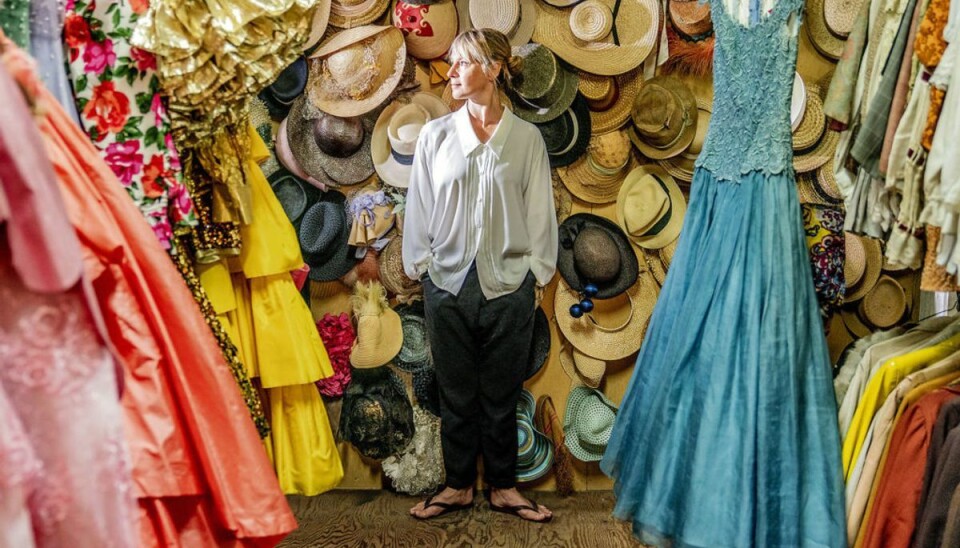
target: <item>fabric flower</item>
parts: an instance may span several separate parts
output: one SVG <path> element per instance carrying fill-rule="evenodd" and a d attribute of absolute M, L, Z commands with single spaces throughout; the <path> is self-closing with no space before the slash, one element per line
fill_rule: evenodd
<path fill-rule="evenodd" d="M 164 143 L 167 151 L 171 169 L 176 172 L 182 171 L 178 152 L 171 133 L 166 133 L 164 136 Z"/>
<path fill-rule="evenodd" d="M 156 70 L 157 66 L 155 57 L 152 53 L 134 46 L 131 46 L 130 51 L 130 57 L 136 64 L 137 70 L 141 73 L 147 72 L 149 70 Z"/>
<path fill-rule="evenodd" d="M 162 196 L 166 187 L 169 186 L 169 181 L 173 176 L 164 164 L 164 158 L 160 155 L 153 155 L 147 164 L 144 165 L 142 181 L 143 191 L 145 196 L 151 198 L 158 198 Z"/>
<path fill-rule="evenodd" d="M 112 143 L 106 149 L 105 161 L 125 186 L 130 185 L 134 177 L 142 171 L 143 161 L 143 156 L 140 152 L 140 141 L 133 140 L 120 143 Z"/>
<path fill-rule="evenodd" d="M 117 91 L 113 81 L 105 81 L 94 87 L 91 97 L 83 109 L 83 117 L 96 123 L 96 130 L 100 141 L 109 133 L 117 133 L 123 129 L 130 113 L 130 99 L 124 94 Z"/>
<path fill-rule="evenodd" d="M 319 333 L 329 356 L 334 372 L 332 376 L 315 382 L 322 395 L 330 397 L 340 397 L 351 380 L 351 372 L 349 358 L 352 345 L 355 338 L 355 332 L 348 314 L 342 312 L 338 317 L 327 313 L 316 323 Z"/>
<path fill-rule="evenodd" d="M 106 39 L 102 42 L 89 42 L 83 52 L 84 71 L 88 73 L 102 74 L 107 66 L 113 66 L 117 58 L 113 48 L 113 43 L 111 39 Z"/>

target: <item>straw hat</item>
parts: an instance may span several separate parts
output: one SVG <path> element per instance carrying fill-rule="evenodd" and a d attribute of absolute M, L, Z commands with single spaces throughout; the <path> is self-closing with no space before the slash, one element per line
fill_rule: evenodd
<path fill-rule="evenodd" d="M 410 279 L 405 273 L 402 260 L 402 236 L 397 235 L 393 237 L 380 253 L 379 268 L 379 275 L 381 282 L 389 293 L 400 296 L 409 296 L 422 291 L 422 286 L 418 281 Z"/>
<path fill-rule="evenodd" d="M 307 89 L 307 94 L 312 104 L 323 112 L 342 117 L 358 116 L 374 110 L 391 95 L 400 82 L 406 60 L 406 48 L 402 31 L 392 26 L 380 26 L 368 25 L 339 32 L 328 39 L 310 56 L 310 77 Z"/>
<path fill-rule="evenodd" d="M 589 213 L 577 213 L 567 218 L 559 227 L 559 247 L 557 261 L 557 269 L 564 280 L 575 292 L 582 292 L 588 283 L 594 284 L 598 290 L 596 299 L 606 299 L 615 297 L 634 285 L 639 274 L 639 264 L 628 240 L 618 226 L 608 219 Z"/>
<path fill-rule="evenodd" d="M 634 353 L 640 348 L 647 322 L 656 303 L 658 292 L 656 283 L 651 276 L 640 276 L 635 284 L 626 291 L 626 296 L 616 299 L 596 300 L 593 311 L 577 319 L 565 312 L 573 305 L 580 301 L 579 294 L 561 279 L 556 292 L 554 306 L 556 322 L 561 332 L 568 341 L 583 354 L 606 361 L 622 359 Z"/>
<path fill-rule="evenodd" d="M 390 367 L 378 367 L 371 369 L 353 369 L 351 382 L 344 393 L 340 419 L 339 437 L 353 445 L 364 456 L 374 459 L 382 459 L 398 453 L 409 445 L 415 430 L 412 405 L 407 397 L 403 383 Z"/>
<path fill-rule="evenodd" d="M 709 3 L 702 3 L 695 0 L 667 0 L 667 10 L 671 26 L 677 31 L 680 36 L 687 40 L 696 41 L 712 35 L 713 29 Z"/>
<path fill-rule="evenodd" d="M 671 265 L 679 242 L 679 238 L 658 250 L 658 254 L 660 258 L 661 262 L 665 269 L 669 269 L 670 265 Z"/>
<path fill-rule="evenodd" d="M 606 371 L 606 362 L 586 355 L 570 345 L 564 345 L 561 349 L 559 358 L 561 366 L 570 379 L 575 383 L 583 384 L 592 388 L 598 387 Z"/>
<path fill-rule="evenodd" d="M 635 69 L 626 73 L 615 76 L 603 76 L 581 71 L 578 87 L 580 92 L 586 100 L 590 111 L 592 128 L 593 132 L 597 134 L 609 132 L 623 127 L 630 118 L 630 112 L 643 81 L 641 69 Z"/>
<path fill-rule="evenodd" d="M 562 223 L 571 215 L 573 206 L 573 198 L 568 188 L 565 186 L 557 173 L 557 170 L 552 170 L 551 181 L 553 189 L 554 204 L 558 222 Z"/>
<path fill-rule="evenodd" d="M 940 237 L 940 228 L 929 224 L 925 229 L 926 248 L 921 275 L 921 289 L 927 291 L 938 291 L 953 292 L 960 291 L 960 285 L 956 276 L 947 272 L 945 267 L 936 262 Z"/>
<path fill-rule="evenodd" d="M 652 274 L 658 285 L 663 286 L 666 276 L 666 268 L 663 264 L 656 250 L 649 250 L 643 249 L 642 252 L 648 271 Z"/>
<path fill-rule="evenodd" d="M 401 1 L 396 1 L 392 11 L 392 23 L 403 32 L 408 53 L 415 58 L 427 61 L 445 56 L 457 33 L 458 27 L 457 10 L 452 0 L 429 4 L 420 4 Z"/>
<path fill-rule="evenodd" d="M 330 9 L 329 24 L 340 29 L 350 29 L 374 22 L 385 12 L 390 4 L 390 0 L 333 0 Z"/>
<path fill-rule="evenodd" d="M 844 275 L 846 286 L 844 302 L 849 303 L 861 299 L 874 287 L 880 275 L 883 259 L 880 241 L 876 239 L 845 232 L 845 252 Z"/>
<path fill-rule="evenodd" d="M 826 129 L 826 120 L 823 109 L 823 102 L 819 95 L 805 90 L 804 94 L 806 98 L 805 108 L 799 124 L 792 134 L 792 142 L 793 150 L 798 152 L 812 149 L 816 145 L 821 141 Z"/>
<path fill-rule="evenodd" d="M 276 137 L 274 143 L 274 151 L 278 162 L 293 174 L 309 183 L 320 190 L 325 191 L 329 187 L 338 185 L 320 168 L 314 169 L 314 175 L 308 174 L 299 163 L 294 155 L 289 143 L 288 134 L 288 118 L 284 118 L 280 123 L 276 133 Z"/>
<path fill-rule="evenodd" d="M 616 206 L 617 222 L 630 239 L 640 247 L 648 249 L 658 249 L 665 246 L 677 238 L 682 228 L 686 205 L 682 192 L 672 177 L 661 167 L 654 165 L 648 165 L 636 168 L 628 174 L 619 192 Z"/>
<path fill-rule="evenodd" d="M 842 200 L 834 198 L 826 193 L 822 188 L 818 180 L 818 175 L 825 168 L 821 167 L 816 173 L 798 173 L 796 177 L 797 188 L 799 199 L 801 204 L 811 204 L 834 207 L 842 206 Z"/>
<path fill-rule="evenodd" d="M 697 96 L 697 115 L 696 132 L 689 146 L 678 155 L 670 158 L 657 160 L 657 163 L 676 179 L 688 183 L 692 182 L 695 169 L 695 163 L 702 149 L 707 134 L 712 113 L 712 105 L 710 100 Z"/>
<path fill-rule="evenodd" d="M 546 475 L 552 468 L 554 457 L 554 449 L 552 440 L 534 426 L 536 403 L 532 394 L 527 389 L 522 389 L 517 408 L 518 451 L 516 465 L 516 482 L 532 482 Z"/>
<path fill-rule="evenodd" d="M 426 329 L 425 320 L 424 304 L 421 299 L 410 303 L 397 306 L 394 310 L 400 317 L 403 335 L 402 345 L 394 361 L 396 366 L 401 370 L 412 373 L 431 366 L 431 356 L 429 342 Z"/>
<path fill-rule="evenodd" d="M 856 306 L 846 306 L 841 309 L 840 314 L 844 324 L 848 331 L 857 339 L 869 336 L 873 332 L 872 328 L 864 323 L 857 311 Z"/>
<path fill-rule="evenodd" d="M 400 316 L 388 306 L 385 289 L 377 282 L 357 284 L 351 297 L 352 310 L 357 321 L 356 340 L 351 350 L 350 361 L 354 368 L 363 369 L 379 367 L 388 363 L 398 355 L 403 343 L 403 330 Z"/>
<path fill-rule="evenodd" d="M 522 119 L 534 123 L 541 123 L 549 121 L 559 116 L 571 106 L 577 94 L 579 74 L 565 67 L 549 49 L 539 44 L 532 43 L 513 47 L 513 54 L 523 59 L 521 71 L 512 88 L 513 102 L 513 112 Z"/>
<path fill-rule="evenodd" d="M 319 180 L 332 180 L 335 184 L 351 185 L 366 181 L 375 171 L 371 153 L 372 132 L 376 122 L 375 112 L 363 116 L 344 118 L 325 113 L 315 108 L 304 95 L 295 101 L 287 119 L 286 138 L 297 164 L 309 175 Z"/>
<path fill-rule="evenodd" d="M 823 5 L 823 13 L 826 26 L 833 35 L 841 39 L 846 39 L 852 30 L 856 18 L 860 11 L 863 0 L 824 0 Z"/>
<path fill-rule="evenodd" d="M 633 156 L 630 139 L 625 131 L 613 131 L 602 134 L 594 134 L 590 139 L 586 154 L 570 166 L 558 168 L 557 172 L 564 184 L 572 194 L 585 202 L 599 204 L 614 202 L 624 179 L 629 172 L 639 165 Z"/>
<path fill-rule="evenodd" d="M 837 364 L 843 351 L 854 342 L 854 338 L 848 330 L 845 325 L 841 314 L 833 314 L 829 321 L 826 337 L 831 364 Z"/>
<path fill-rule="evenodd" d="M 499 31 L 506 35 L 511 45 L 518 46 L 529 42 L 537 24 L 538 16 L 534 0 L 461 0 L 457 0 L 457 11 L 459 15 L 460 32 L 476 28 L 491 28 Z"/>
<path fill-rule="evenodd" d="M 585 100 L 578 92 L 570 108 L 566 109 L 561 115 L 547 122 L 535 124 L 540 131 L 545 143 L 551 168 L 567 167 L 581 157 L 588 147 L 592 131 L 589 110 Z"/>
<path fill-rule="evenodd" d="M 385 183 L 398 188 L 407 188 L 417 141 L 424 125 L 431 120 L 439 118 L 451 111 L 439 97 L 430 93 L 420 92 L 394 101 L 381 112 L 374 128 L 371 140 L 371 156 L 376 172 Z"/>
<path fill-rule="evenodd" d="M 618 408 L 598 390 L 585 386 L 576 386 L 569 393 L 565 411 L 564 424 L 565 444 L 575 458 L 585 462 L 595 462 L 601 459 L 611 436 Z"/>
<path fill-rule="evenodd" d="M 805 7 L 804 24 L 811 42 L 816 50 L 829 59 L 836 61 L 840 59 L 845 45 L 845 41 L 833 35 L 828 28 L 825 17 L 825 0 L 808 0 Z M 829 3 L 833 9 L 837 8 L 841 4 L 834 2 Z M 852 14 L 856 18 L 856 11 Z"/>
<path fill-rule="evenodd" d="M 307 39 L 302 48 L 304 52 L 308 51 L 319 43 L 327 29 L 331 12 L 332 0 L 318 0 L 315 5 L 315 9 L 314 14 L 311 20 L 311 28 Z"/>
<path fill-rule="evenodd" d="M 690 145 L 696 135 L 698 118 L 696 97 L 682 81 L 672 76 L 659 76 L 645 82 L 634 102 L 631 114 L 633 124 L 629 130 L 630 137 L 636 147 L 647 157 L 653 159 L 664 159 L 678 155 Z"/>
<path fill-rule="evenodd" d="M 795 171 L 800 173 L 813 171 L 819 168 L 828 162 L 834 156 L 837 145 L 839 141 L 839 132 L 827 128 L 815 146 L 811 149 L 798 153 L 794 155 L 793 163 Z"/>
<path fill-rule="evenodd" d="M 319 281 L 331 281 L 339 278 L 351 270 L 358 261 L 348 243 L 350 231 L 345 205 L 346 199 L 344 195 L 335 191 L 328 191 L 315 203 L 310 206 L 303 215 L 297 229 L 300 246 L 304 261 L 310 268 L 309 279 Z"/>
<path fill-rule="evenodd" d="M 349 197 L 348 210 L 350 214 L 352 226 L 350 231 L 349 244 L 358 247 L 362 247 L 371 245 L 384 236 L 394 226 L 396 219 L 393 209 L 393 203 L 383 190 L 367 186 L 353 193 Z"/>
<path fill-rule="evenodd" d="M 861 317 L 868 323 L 878 329 L 887 329 L 897 324 L 904 315 L 907 309 L 907 302 L 905 290 L 896 280 L 886 275 L 881 275 L 875 285 L 863 298 L 860 302 L 858 310 Z"/>
<path fill-rule="evenodd" d="M 795 72 L 791 98 L 791 130 L 796 131 L 800 123 L 806 108 L 807 96 L 806 87 L 803 80 L 800 76 L 798 72 Z"/>
<path fill-rule="evenodd" d="M 661 8 L 656 0 L 586 0 L 579 9 L 578 17 L 574 18 L 571 9 L 561 9 L 537 2 L 538 23 L 534 31 L 533 40 L 546 46 L 567 62 L 584 71 L 607 76 L 625 73 L 638 67 L 650 54 L 657 44 L 659 37 Z M 597 30 L 607 29 L 611 31 L 599 37 Z M 615 18 L 613 12 L 615 6 L 619 6 Z"/>
<path fill-rule="evenodd" d="M 836 181 L 834 167 L 834 159 L 832 156 L 826 163 L 817 170 L 816 175 L 817 191 L 822 195 L 838 203 L 843 201 L 843 195 Z"/>

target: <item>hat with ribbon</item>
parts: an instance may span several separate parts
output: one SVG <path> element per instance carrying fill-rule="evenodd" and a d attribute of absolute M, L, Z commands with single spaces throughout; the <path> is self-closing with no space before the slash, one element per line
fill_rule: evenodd
<path fill-rule="evenodd" d="M 687 183 L 692 182 L 695 169 L 695 163 L 702 149 L 709 126 L 712 113 L 712 105 L 710 100 L 697 96 L 697 117 L 696 132 L 689 146 L 679 154 L 670 158 L 657 160 L 657 164 L 664 168 L 667 172 L 677 180 Z"/>
<path fill-rule="evenodd" d="M 383 459 L 400 452 L 407 447 L 414 435 L 414 421 L 412 405 L 405 392 L 403 383 L 390 367 L 378 367 L 373 369 L 353 369 L 351 381 L 344 392 L 340 421 L 339 434 L 340 438 L 354 445 L 361 454 L 371 459 Z"/>
<path fill-rule="evenodd" d="M 614 297 L 624 292 L 635 283 L 639 274 L 639 263 L 625 234 L 616 224 L 605 218 L 589 213 L 578 213 L 570 216 L 559 227 L 559 245 L 557 263 L 557 268 L 564 281 L 576 292 L 582 292 L 589 283 L 596 286 L 597 291 L 594 297 L 598 299 L 606 299 Z"/>
<path fill-rule="evenodd" d="M 259 96 L 266 106 L 271 117 L 279 119 L 286 116 L 294 100 L 302 94 L 306 86 L 308 78 L 308 67 L 305 57 L 299 56 L 292 63 L 282 70 L 274 81 L 260 92 Z"/>
<path fill-rule="evenodd" d="M 350 29 L 369 24 L 380 18 L 390 5 L 390 0 L 333 0 L 330 7 L 329 24 L 334 27 L 342 29 Z"/>
<path fill-rule="evenodd" d="M 573 387 L 568 396 L 564 420 L 565 444 L 575 458 L 585 462 L 595 462 L 601 459 L 611 436 L 618 408 L 598 390 L 583 385 Z"/>
<path fill-rule="evenodd" d="M 518 452 L 516 466 L 516 481 L 521 482 L 532 482 L 546 475 L 553 465 L 554 449 L 552 440 L 545 434 L 536 428 L 534 422 L 536 403 L 532 394 L 527 389 L 522 389 L 517 409 Z"/>
<path fill-rule="evenodd" d="M 372 245 L 384 236 L 394 226 L 396 217 L 393 211 L 393 202 L 383 190 L 372 187 L 365 187 L 351 194 L 349 198 L 348 210 L 350 214 L 352 224 L 348 243 L 353 246 L 360 247 Z"/>
<path fill-rule="evenodd" d="M 351 299 L 352 309 L 357 322 L 357 336 L 351 351 L 350 360 L 355 369 L 365 369 L 379 367 L 388 363 L 398 355 L 403 343 L 403 330 L 400 316 L 387 303 L 386 292 L 378 282 L 356 284 Z"/>
<path fill-rule="evenodd" d="M 506 35 L 511 45 L 515 46 L 525 44 L 530 41 L 537 23 L 537 11 L 534 0 L 457 0 L 456 5 L 459 16 L 460 32 L 475 28 L 490 28 L 501 32 Z"/>
<path fill-rule="evenodd" d="M 630 239 L 638 246 L 648 249 L 658 249 L 677 239 L 682 228 L 686 205 L 682 192 L 673 179 L 664 169 L 656 165 L 647 165 L 635 169 L 628 174 L 619 192 L 616 208 L 617 222 Z"/>
<path fill-rule="evenodd" d="M 697 131 L 697 102 L 694 94 L 683 82 L 673 76 L 659 76 L 645 82 L 634 102 L 631 113 L 632 125 L 629 130 L 630 137 L 636 147 L 647 157 L 655 160 L 668 158 L 678 155 L 690 145 Z"/>
<path fill-rule="evenodd" d="M 806 27 L 810 42 L 819 53 L 828 59 L 838 61 L 842 55 L 846 43 L 845 39 L 840 38 L 832 33 L 828 27 L 825 12 L 825 6 L 851 8 L 852 6 L 843 6 L 843 2 L 827 2 L 823 0 L 808 0 L 805 6 L 804 28 Z M 850 14 L 855 18 L 859 13 L 852 10 Z"/>
<path fill-rule="evenodd" d="M 620 129 L 629 120 L 633 102 L 640 90 L 643 80 L 640 68 L 615 76 L 602 76 L 583 71 L 580 72 L 578 87 L 580 93 L 586 100 L 590 110 L 592 130 L 594 134 L 601 134 Z"/>
<path fill-rule="evenodd" d="M 623 181 L 628 173 L 638 165 L 633 155 L 630 139 L 625 131 L 612 131 L 605 133 L 592 135 L 585 155 L 569 166 L 558 168 L 557 172 L 566 187 L 579 199 L 589 203 L 601 204 L 615 201 Z"/>
<path fill-rule="evenodd" d="M 561 115 L 547 122 L 535 124 L 540 131 L 547 149 L 549 162 L 552 169 L 570 165 L 583 155 L 589 144 L 592 130 L 589 109 L 584 99 L 578 93 L 570 108 L 566 109 Z"/>
<path fill-rule="evenodd" d="M 310 73 L 307 89 L 309 100 L 318 110 L 340 117 L 358 116 L 374 110 L 392 94 L 400 82 L 406 61 L 406 48 L 402 32 L 394 26 L 365 25 L 336 33 L 322 44 L 310 57 Z"/>
<path fill-rule="evenodd" d="M 690 41 L 698 41 L 713 35 L 713 27 L 710 10 L 710 3 L 700 2 L 696 0 L 667 0 L 667 11 L 671 27 L 684 39 Z"/>
<path fill-rule="evenodd" d="M 538 19 L 532 40 L 546 46 L 567 62 L 581 70 L 608 76 L 626 73 L 638 67 L 656 47 L 659 39 L 661 8 L 658 0 L 587 0 L 578 3 L 573 9 L 556 7 L 542 3 L 537 3 Z"/>
<path fill-rule="evenodd" d="M 606 371 L 606 362 L 584 354 L 571 345 L 565 345 L 561 348 L 559 360 L 564 371 L 573 382 L 594 388 L 598 388 Z"/>
<path fill-rule="evenodd" d="M 578 74 L 563 65 L 548 48 L 539 44 L 532 43 L 513 47 L 513 54 L 523 59 L 522 68 L 512 87 L 513 103 L 513 112 L 520 118 L 533 123 L 547 122 L 559 116 L 571 106 L 577 94 L 578 86 Z"/>
<path fill-rule="evenodd" d="M 415 58 L 428 61 L 444 56 L 455 38 L 458 28 L 458 16 L 456 8 L 452 1 L 435 2 L 427 4 L 400 1 L 396 1 L 392 11 L 392 23 L 403 32 L 408 53 Z"/>
<path fill-rule="evenodd" d="M 298 229 L 298 237 L 304 261 L 310 268 L 309 279 L 319 281 L 331 281 L 339 278 L 351 270 L 358 261 L 348 243 L 350 232 L 350 225 L 347 219 L 346 200 L 344 195 L 335 191 L 328 191 L 316 202 L 309 207 L 302 216 Z"/>
<path fill-rule="evenodd" d="M 431 120 L 439 118 L 450 112 L 449 107 L 436 95 L 424 92 L 412 94 L 408 99 L 398 99 L 383 109 L 378 118 L 373 131 L 371 146 L 371 155 L 376 172 L 385 183 L 398 188 L 407 188 L 417 142 L 423 126 Z"/>

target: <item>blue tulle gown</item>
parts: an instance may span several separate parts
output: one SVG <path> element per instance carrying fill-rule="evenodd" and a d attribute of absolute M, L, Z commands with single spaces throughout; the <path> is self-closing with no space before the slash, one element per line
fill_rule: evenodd
<path fill-rule="evenodd" d="M 789 110 L 803 0 L 779 0 L 772 11 L 743 27 L 726 12 L 721 0 L 713 0 L 712 15 L 717 39 L 714 64 L 714 99 L 712 119 L 696 171 L 682 234 L 600 468 L 615 480 L 616 516 L 633 522 L 633 531 L 642 542 L 660 546 L 689 547 L 837 547 L 846 545 L 839 437 L 829 360 L 807 255 L 793 171 Z"/>

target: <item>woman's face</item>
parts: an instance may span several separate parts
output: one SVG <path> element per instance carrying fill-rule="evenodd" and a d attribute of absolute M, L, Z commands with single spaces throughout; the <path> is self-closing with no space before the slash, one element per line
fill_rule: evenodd
<path fill-rule="evenodd" d="M 494 81 L 492 76 L 483 70 L 483 66 L 480 62 L 472 61 L 466 58 L 454 57 L 451 61 L 451 67 L 448 73 L 453 97 L 458 100 L 477 99 L 491 94 L 494 89 Z M 499 63 L 495 63 L 491 68 L 494 75 L 499 72 Z"/>

